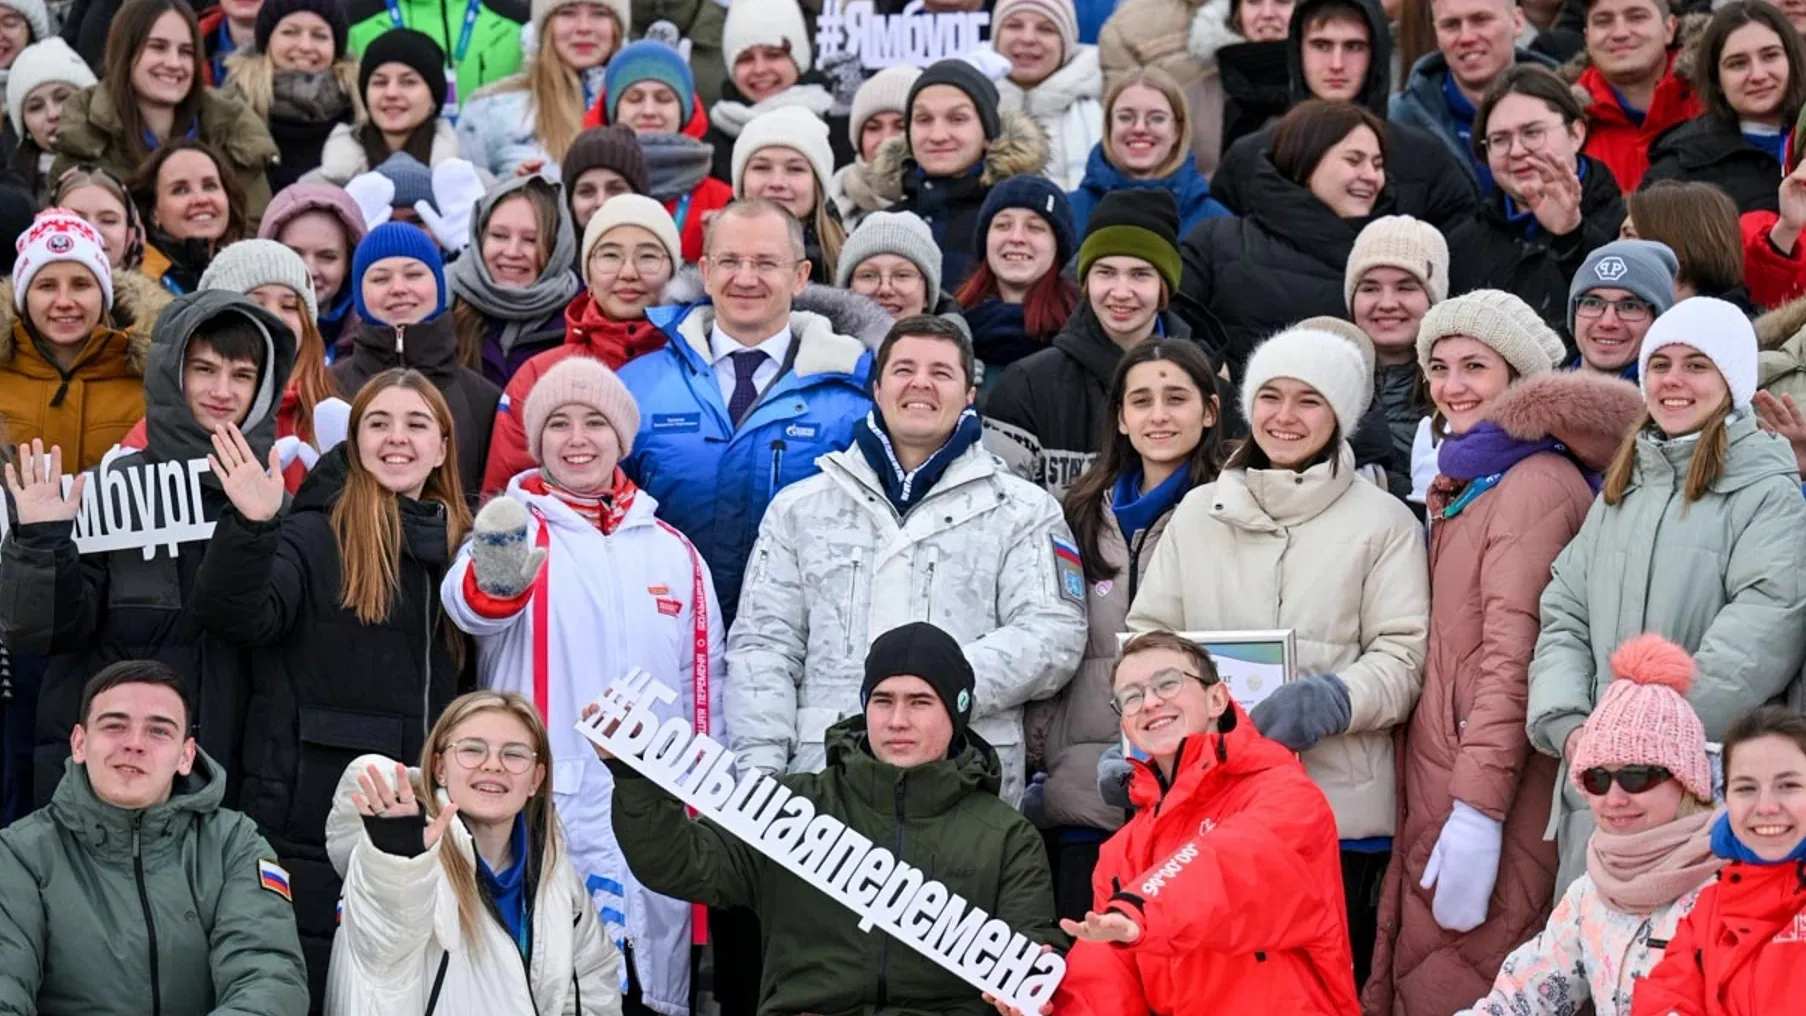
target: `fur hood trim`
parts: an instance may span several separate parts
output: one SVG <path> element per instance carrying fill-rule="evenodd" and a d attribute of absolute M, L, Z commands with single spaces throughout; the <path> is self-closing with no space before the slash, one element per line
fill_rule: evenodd
<path fill-rule="evenodd" d="M 173 295 L 153 280 L 137 271 L 118 272 L 114 277 L 115 298 L 112 318 L 114 326 L 128 332 L 127 360 L 134 373 L 143 376 L 151 343 L 152 328 L 159 314 L 173 299 Z M 15 353 L 13 326 L 19 315 L 14 305 L 14 282 L 9 278 L 0 281 L 0 365 L 11 364 Z"/>
<path fill-rule="evenodd" d="M 372 169 L 355 133 L 358 125 L 341 123 L 332 130 L 322 148 L 320 167 L 303 179 L 310 181 L 323 180 L 342 187 L 353 178 Z M 429 167 L 457 157 L 459 152 L 456 130 L 445 119 L 438 119 L 435 124 L 430 153 Z"/>
<path fill-rule="evenodd" d="M 1500 396 L 1493 409 L 1492 420 L 1511 437 L 1527 442 L 1552 437 L 1564 444 L 1587 467 L 1597 472 L 1605 470 L 1626 435 L 1635 427 L 1645 406 L 1639 387 L 1625 380 L 1586 370 L 1548 372 L 1517 383 Z"/>
<path fill-rule="evenodd" d="M 1045 169 L 1049 153 L 1049 145 L 1044 133 L 1031 117 L 1019 111 L 1000 112 L 1000 127 L 997 137 L 988 142 L 983 159 L 982 184 L 987 188 L 1008 177 L 1018 175 L 1038 175 Z M 912 163 L 906 134 L 886 140 L 874 155 L 868 177 L 876 195 L 893 202 L 901 198 L 905 166 Z"/>
<path fill-rule="evenodd" d="M 259 118 L 267 119 L 273 98 L 275 68 L 266 54 L 240 50 L 226 57 L 227 87 L 239 95 Z M 341 88 L 350 101 L 352 122 L 361 122 L 366 116 L 358 85 L 359 63 L 343 57 L 331 66 Z"/>
<path fill-rule="evenodd" d="M 1698 57 L 1698 49 L 1705 30 L 1710 21 L 1710 15 L 1705 13 L 1688 13 L 1680 16 L 1676 31 L 1676 55 L 1671 68 L 1673 74 L 1691 83 L 1692 71 Z M 1570 90 L 1583 109 L 1590 109 L 1595 101 L 1594 95 L 1579 83 L 1579 79 L 1592 65 L 1587 51 L 1583 49 L 1559 68 L 1557 73 L 1570 85 Z"/>
<path fill-rule="evenodd" d="M 1758 349 L 1765 351 L 1778 349 L 1806 326 L 1806 296 L 1802 296 L 1759 316 L 1754 323 L 1758 339 Z"/>
<path fill-rule="evenodd" d="M 836 335 L 857 338 L 865 348 L 875 351 L 891 327 L 892 320 L 882 307 L 866 297 L 847 291 L 811 282 L 793 302 L 793 314 L 804 313 L 823 319 Z M 697 303 L 706 300 L 699 267 L 692 265 L 682 268 L 667 284 L 661 296 L 660 306 L 673 306 Z"/>
<path fill-rule="evenodd" d="M 1232 5 L 1230 0 L 1209 0 L 1193 15 L 1187 41 L 1187 52 L 1203 66 L 1207 74 L 1217 72 L 1217 52 L 1223 47 L 1247 41 L 1230 24 Z"/>

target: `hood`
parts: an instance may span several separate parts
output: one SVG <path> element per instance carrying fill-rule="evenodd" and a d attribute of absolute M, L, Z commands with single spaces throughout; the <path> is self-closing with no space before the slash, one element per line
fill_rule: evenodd
<path fill-rule="evenodd" d="M 197 745 L 194 763 L 188 776 L 176 775 L 169 800 L 141 811 L 128 810 L 98 799 L 88 777 L 87 765 L 66 759 L 63 778 L 58 782 L 49 806 L 53 819 L 91 851 L 106 856 L 128 856 L 131 850 L 131 836 L 135 823 L 143 839 L 152 843 L 168 835 L 179 835 L 195 819 L 221 810 L 226 781 L 223 769 Z"/>
<path fill-rule="evenodd" d="M 114 274 L 114 306 L 111 316 L 112 326 L 127 333 L 128 341 L 126 355 L 129 368 L 141 378 L 145 373 L 152 342 L 152 328 L 159 314 L 173 299 L 173 295 L 141 272 L 131 271 Z M 14 305 L 14 281 L 0 278 L 0 367 L 11 363 L 16 352 L 14 324 L 20 315 Z"/>
<path fill-rule="evenodd" d="M 1100 100 L 1104 82 L 1097 46 L 1093 45 L 1076 46 L 1067 61 L 1044 80 L 1030 89 L 1024 90 L 1006 77 L 995 83 L 1000 97 L 1000 108 L 1022 109 L 1037 118 L 1063 116 L 1074 104 L 1085 99 Z"/>
<path fill-rule="evenodd" d="M 988 142 L 984 153 L 981 183 L 988 188 L 1008 176 L 1040 174 L 1048 162 L 1049 146 L 1044 133 L 1031 117 L 1019 111 L 1000 112 L 1000 128 L 997 137 Z M 878 196 L 894 202 L 902 197 L 904 172 L 915 168 L 908 147 L 908 139 L 905 135 L 886 140 L 874 155 L 869 177 Z"/>
<path fill-rule="evenodd" d="M 1359 103 L 1384 120 L 1388 116 L 1389 78 L 1391 71 L 1391 28 L 1379 0 L 1335 0 L 1340 4 L 1353 3 L 1363 12 L 1368 28 L 1370 57 L 1365 84 L 1360 95 Z M 1294 104 L 1313 97 L 1304 80 L 1302 65 L 1302 37 L 1305 27 L 1330 0 L 1302 0 L 1294 7 L 1285 44 L 1291 99 Z"/>
<path fill-rule="evenodd" d="M 1209 0 L 1193 14 L 1187 37 L 1187 53 L 1201 65 L 1207 75 L 1216 72 L 1218 64 L 1218 52 L 1224 47 L 1247 41 L 1230 26 L 1232 0 Z"/>
<path fill-rule="evenodd" d="M 1138 810 L 1156 807 L 1169 791 L 1189 796 L 1208 780 L 1250 776 L 1270 769 L 1300 765 L 1296 756 L 1279 744 L 1260 735 L 1241 705 L 1232 699 L 1229 709 L 1222 718 L 1219 732 L 1188 737 L 1181 744 L 1173 781 L 1169 784 L 1150 761 L 1134 760 L 1129 789 L 1131 801 Z"/>
<path fill-rule="evenodd" d="M 1646 405 L 1637 386 L 1625 380 L 1586 370 L 1548 372 L 1512 385 L 1495 403 L 1490 418 L 1513 439 L 1536 442 L 1550 436 L 1559 441 L 1591 471 L 1603 473 L 1625 437 L 1637 424 Z"/>
<path fill-rule="evenodd" d="M 1797 334 L 1806 328 L 1806 296 L 1801 296 L 1759 316 L 1753 323 L 1757 334 L 1759 349 L 1765 351 L 1779 349 Z"/>
<path fill-rule="evenodd" d="M 1001 787 L 1001 764 L 996 750 L 975 732 L 967 730 L 962 748 L 950 758 L 906 769 L 880 762 L 867 748 L 867 725 L 864 715 L 854 715 L 829 727 L 824 738 L 828 770 L 839 772 L 853 792 L 881 814 L 892 813 L 900 791 L 905 813 L 911 817 L 942 814 L 953 809 L 964 797 L 976 794 L 996 795 Z"/>
<path fill-rule="evenodd" d="M 894 322 L 888 313 L 871 299 L 846 290 L 811 282 L 792 302 L 792 312 L 808 312 L 826 319 L 835 334 L 857 338 L 867 348 L 875 352 Z M 667 284 L 661 296 L 661 306 L 676 306 L 707 302 L 699 267 L 686 264 Z"/>
<path fill-rule="evenodd" d="M 1785 478 L 1795 485 L 1800 481 L 1797 462 L 1786 439 L 1760 430 L 1754 412 L 1746 412 L 1727 423 L 1727 450 L 1722 474 L 1710 487 L 1713 492 L 1727 495 L 1772 478 Z M 1697 440 L 1672 440 L 1651 438 L 1646 430 L 1638 440 L 1637 465 L 1633 473 L 1633 486 L 1642 486 L 1645 478 L 1655 472 L 1674 476 L 1674 487 L 1678 490 L 1699 444 Z"/>
<path fill-rule="evenodd" d="M 481 249 L 483 232 L 492 213 L 504 200 L 529 189 L 542 190 L 551 195 L 558 217 L 556 239 L 546 267 L 539 276 L 542 281 L 550 274 L 568 273 L 568 267 L 578 261 L 577 244 L 569 206 L 558 185 L 536 174 L 527 176 L 511 176 L 490 187 L 477 202 L 470 218 L 470 244 L 466 249 L 467 253 Z M 444 269 L 448 286 L 454 277 L 454 267 L 468 260 L 473 268 L 481 268 L 480 275 L 491 287 L 496 287 L 479 257 L 458 259 Z"/>
<path fill-rule="evenodd" d="M 182 391 L 182 370 L 186 347 L 197 330 L 207 322 L 233 315 L 247 319 L 264 335 L 265 361 L 250 411 L 241 429 L 261 462 L 276 438 L 276 414 L 296 360 L 296 338 L 278 318 L 240 293 L 209 289 L 176 298 L 155 321 L 145 381 L 145 398 L 149 457 L 154 460 L 175 461 L 204 457 L 212 452 L 211 435 L 198 424 L 188 408 Z"/>

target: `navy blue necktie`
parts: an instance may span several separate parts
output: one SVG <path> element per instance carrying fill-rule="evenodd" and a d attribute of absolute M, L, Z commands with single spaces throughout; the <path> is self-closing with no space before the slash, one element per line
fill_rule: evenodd
<path fill-rule="evenodd" d="M 735 384 L 728 406 L 729 416 L 737 428 L 747 412 L 757 400 L 759 394 L 754 382 L 754 374 L 766 358 L 766 354 L 760 349 L 748 349 L 731 353 L 735 375 Z"/>

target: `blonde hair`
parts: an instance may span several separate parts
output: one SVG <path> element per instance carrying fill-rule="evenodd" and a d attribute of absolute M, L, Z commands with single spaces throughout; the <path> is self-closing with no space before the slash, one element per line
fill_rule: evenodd
<path fill-rule="evenodd" d="M 549 17 L 542 24 L 538 51 L 525 72 L 525 90 L 529 93 L 533 110 L 533 134 L 554 162 L 561 162 L 578 133 L 582 131 L 586 111 L 581 74 L 564 61 L 551 43 Z M 604 64 L 622 47 L 626 33 L 611 7 L 602 6 L 615 28 L 613 51 L 602 60 Z"/>
<path fill-rule="evenodd" d="M 1683 508 L 1702 499 L 1712 486 L 1723 474 L 1728 451 L 1727 421 L 1733 406 L 1728 394 L 1723 403 L 1701 428 L 1685 481 Z M 1638 423 L 1621 443 L 1605 475 L 1601 496 L 1607 505 L 1616 506 L 1622 502 L 1633 475 L 1641 436 L 1653 421 L 1646 409 Z"/>
<path fill-rule="evenodd" d="M 1114 105 L 1129 88 L 1137 86 L 1147 87 L 1160 93 L 1166 98 L 1172 111 L 1176 132 L 1174 147 L 1166 159 L 1150 173 L 1150 178 L 1162 178 L 1170 175 L 1182 165 L 1192 148 L 1192 134 L 1187 105 L 1183 91 L 1171 74 L 1156 66 L 1134 68 L 1110 79 L 1104 98 L 1103 148 L 1108 162 L 1120 169 L 1119 155 L 1114 148 L 1110 126 Z"/>
<path fill-rule="evenodd" d="M 476 250 L 466 250 L 465 257 L 481 257 L 481 238 L 494 214 L 505 204 L 518 198 L 526 199 L 533 210 L 537 226 L 536 254 L 539 263 L 538 277 L 543 278 L 548 272 L 565 270 L 566 266 L 553 266 L 550 261 L 558 239 L 564 209 L 558 186 L 536 179 L 498 201 L 479 220 Z M 491 325 L 483 313 L 460 296 L 453 299 L 451 308 L 458 360 L 463 366 L 480 373 L 482 369 L 483 345 Z"/>

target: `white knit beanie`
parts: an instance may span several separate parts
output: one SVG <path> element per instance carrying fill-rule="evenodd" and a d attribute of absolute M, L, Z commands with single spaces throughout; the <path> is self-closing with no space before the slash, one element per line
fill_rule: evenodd
<path fill-rule="evenodd" d="M 38 213 L 29 229 L 15 240 L 17 255 L 12 275 L 15 308 L 22 311 L 25 307 L 25 296 L 35 275 L 48 264 L 63 261 L 81 264 L 93 274 L 103 292 L 105 311 L 111 311 L 114 301 L 112 272 L 102 238 L 94 227 L 69 209 L 52 207 Z"/>
<path fill-rule="evenodd" d="M 847 288 L 858 265 L 872 256 L 886 254 L 900 256 L 912 262 L 922 273 L 926 284 L 927 306 L 932 307 L 938 302 L 941 283 L 941 252 L 935 242 L 931 229 L 923 219 L 911 212 L 874 211 L 868 214 L 845 240 L 840 255 L 835 284 L 837 288 Z"/>
<path fill-rule="evenodd" d="M 996 0 L 991 17 L 990 37 L 994 48 L 999 28 L 1010 14 L 1022 10 L 1032 11 L 1048 18 L 1055 26 L 1060 36 L 1062 45 L 1060 62 L 1062 66 L 1070 59 L 1078 44 L 1079 33 L 1075 8 L 1073 0 Z"/>
<path fill-rule="evenodd" d="M 1345 272 L 1345 303 L 1352 310 L 1353 297 L 1362 278 L 1371 268 L 1391 267 L 1412 275 L 1423 285 L 1432 305 L 1438 304 L 1447 298 L 1450 255 L 1444 235 L 1430 224 L 1409 216 L 1396 215 L 1381 217 L 1370 222 L 1357 236 L 1348 259 Z"/>
<path fill-rule="evenodd" d="M 631 37 L 631 3 L 627 0 L 530 0 L 530 26 L 538 46 L 542 47 L 549 43 L 545 25 L 550 16 L 561 8 L 581 2 L 592 2 L 600 4 L 616 19 L 620 31 L 616 41 L 616 50 L 627 44 Z"/>
<path fill-rule="evenodd" d="M 594 212 L 584 231 L 579 264 L 586 278 L 591 254 L 607 232 L 618 226 L 629 225 L 642 227 L 654 235 L 665 248 L 675 269 L 683 264 L 680 236 L 673 218 L 660 202 L 642 195 L 626 194 L 610 198 Z"/>
<path fill-rule="evenodd" d="M 303 299 L 308 320 L 318 320 L 319 312 L 310 274 L 306 264 L 294 250 L 274 240 L 254 238 L 239 241 L 222 248 L 200 277 L 198 289 L 203 290 L 221 290 L 245 294 L 262 285 L 274 284 L 288 287 Z"/>
<path fill-rule="evenodd" d="M 867 120 L 881 112 L 894 112 L 906 115 L 909 90 L 922 70 L 909 64 L 897 64 L 880 70 L 864 81 L 855 93 L 849 116 L 848 135 L 855 153 L 860 150 L 863 129 Z"/>
<path fill-rule="evenodd" d="M 730 77 L 740 54 L 753 46 L 784 46 L 788 42 L 789 52 L 802 75 L 808 73 L 812 65 L 812 51 L 802 12 L 796 0 L 731 0 L 722 30 L 722 54 Z"/>
<path fill-rule="evenodd" d="M 1376 352 L 1371 338 L 1356 325 L 1344 319 L 1328 315 L 1317 315 L 1298 322 L 1294 327 L 1305 329 L 1320 330 L 1341 336 L 1354 345 L 1362 358 L 1364 367 L 1370 374 L 1374 371 L 1376 362 Z"/>
<path fill-rule="evenodd" d="M 734 196 L 742 197 L 741 185 L 744 168 L 753 155 L 764 148 L 781 147 L 792 149 L 807 157 L 815 172 L 818 203 L 827 198 L 827 188 L 834 174 L 834 158 L 826 121 L 801 106 L 783 106 L 756 116 L 745 124 L 732 149 L 731 180 Z"/>
<path fill-rule="evenodd" d="M 32 43 L 40 42 L 56 35 L 51 27 L 47 8 L 43 0 L 0 0 L 0 8 L 10 9 L 27 20 L 30 30 Z"/>
<path fill-rule="evenodd" d="M 1646 381 L 1648 362 L 1653 353 L 1670 344 L 1684 345 L 1706 355 L 1717 367 L 1729 389 L 1735 410 L 1744 411 L 1750 409 L 1758 384 L 1758 348 L 1756 334 L 1750 322 L 1736 306 L 1726 301 L 1711 297 L 1695 296 L 1679 302 L 1656 318 L 1643 338 L 1638 361 L 1639 384 L 1647 395 Z"/>
<path fill-rule="evenodd" d="M 1453 336 L 1465 336 L 1494 349 L 1524 379 L 1552 370 L 1566 357 L 1566 349 L 1560 338 L 1539 315 L 1518 297 L 1505 291 L 1482 289 L 1452 298 L 1431 308 L 1420 324 L 1416 347 L 1420 367 L 1427 375 L 1430 356 L 1436 341 Z"/>
<path fill-rule="evenodd" d="M 1314 388 L 1331 404 L 1343 439 L 1353 435 L 1373 396 L 1372 374 L 1355 345 L 1341 334 L 1296 326 L 1276 334 L 1257 347 L 1246 362 L 1241 396 L 1243 419 L 1252 421 L 1255 395 L 1263 385 L 1276 378 L 1292 378 Z"/>
<path fill-rule="evenodd" d="M 19 53 L 6 77 L 4 98 L 7 114 L 17 137 L 23 139 L 26 133 L 22 120 L 23 105 L 32 91 L 44 84 L 56 82 L 66 83 L 78 89 L 90 87 L 98 82 L 95 74 L 67 42 L 55 35 L 27 47 Z"/>

